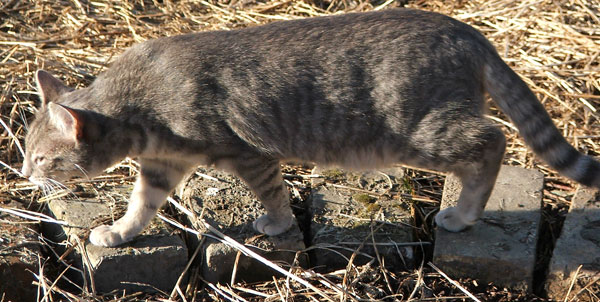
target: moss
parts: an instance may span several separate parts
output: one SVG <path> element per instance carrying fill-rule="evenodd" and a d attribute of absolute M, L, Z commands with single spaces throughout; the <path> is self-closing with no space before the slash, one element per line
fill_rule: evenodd
<path fill-rule="evenodd" d="M 381 206 L 379 204 L 375 203 L 372 203 L 368 205 L 365 210 L 370 213 L 373 214 L 377 212 L 381 209 Z"/>
<path fill-rule="evenodd" d="M 375 203 L 377 200 L 376 198 L 369 195 L 365 193 L 360 193 L 352 196 L 353 200 L 354 200 L 366 206 L 368 206 Z"/>
<path fill-rule="evenodd" d="M 374 215 L 381 209 L 381 205 L 377 203 L 377 198 L 376 198 L 364 193 L 360 193 L 352 196 L 353 199 L 363 205 L 364 207 L 360 208 L 357 213 L 357 216 L 361 218 L 370 218 Z"/>
<path fill-rule="evenodd" d="M 402 183 L 401 188 L 402 192 L 407 192 L 409 193 L 413 191 L 413 188 L 411 178 L 407 176 L 404 176 L 402 179 Z"/>
<path fill-rule="evenodd" d="M 370 230 L 370 222 L 366 221 L 354 221 L 353 225 L 351 227 L 353 231 L 357 233 L 360 232 L 369 232 Z"/>
<path fill-rule="evenodd" d="M 340 180 L 344 178 L 344 174 L 341 170 L 337 169 L 330 169 L 332 170 L 328 170 L 324 171 L 321 173 L 326 179 L 331 180 Z"/>

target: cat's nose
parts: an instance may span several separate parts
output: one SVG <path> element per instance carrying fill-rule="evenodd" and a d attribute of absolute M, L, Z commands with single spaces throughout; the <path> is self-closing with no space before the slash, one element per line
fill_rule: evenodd
<path fill-rule="evenodd" d="M 29 178 L 31 175 L 31 170 L 27 162 L 28 161 L 24 161 L 23 166 L 21 170 L 21 173 L 24 178 Z"/>

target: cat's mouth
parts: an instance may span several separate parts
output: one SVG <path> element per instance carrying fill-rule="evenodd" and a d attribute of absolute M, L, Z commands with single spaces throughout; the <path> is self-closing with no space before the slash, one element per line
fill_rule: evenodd
<path fill-rule="evenodd" d="M 65 184 L 63 184 L 63 180 L 62 179 L 58 179 L 45 177 L 38 177 L 32 176 L 28 178 L 29 182 L 37 186 L 37 187 L 45 192 L 50 192 L 64 188 L 66 188 Z"/>
<path fill-rule="evenodd" d="M 40 188 L 43 187 L 45 182 L 44 179 L 40 179 L 35 177 L 29 177 L 28 180 L 35 185 Z"/>

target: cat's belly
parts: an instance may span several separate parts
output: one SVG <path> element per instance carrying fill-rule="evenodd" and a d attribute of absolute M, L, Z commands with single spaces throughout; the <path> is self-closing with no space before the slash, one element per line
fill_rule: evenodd
<path fill-rule="evenodd" d="M 382 147 L 366 146 L 368 147 L 333 149 L 322 148 L 313 152 L 293 155 L 285 158 L 286 161 L 312 162 L 322 166 L 338 166 L 353 170 L 363 170 L 386 167 L 392 164 L 397 164 L 405 161 L 402 156 L 395 151 L 389 148 Z"/>

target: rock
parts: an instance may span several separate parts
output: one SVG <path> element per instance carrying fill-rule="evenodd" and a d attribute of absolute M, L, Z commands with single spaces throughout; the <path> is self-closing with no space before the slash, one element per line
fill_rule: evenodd
<path fill-rule="evenodd" d="M 76 248 L 69 256 L 71 260 L 80 271 L 71 271 L 71 278 L 87 285 L 92 290 L 88 271 L 92 271 L 95 290 L 99 293 L 105 293 L 115 290 L 154 292 L 158 290 L 170 292 L 183 271 L 188 259 L 187 249 L 180 237 L 174 234 L 170 234 L 164 223 L 155 217 L 150 226 L 132 241 L 117 247 L 109 248 L 95 246 L 87 241 L 83 241 L 84 235 L 83 231 L 104 223 L 110 224 L 113 216 L 115 220 L 121 216 L 115 213 L 119 209 L 124 212 L 128 189 L 112 190 L 99 198 L 94 198 L 78 200 L 53 200 L 48 203 L 51 214 L 59 220 L 65 221 L 69 226 L 54 224 L 44 224 L 44 231 L 47 236 L 58 242 L 66 240 L 77 243 L 75 236 L 79 238 L 82 244 L 77 244 Z M 100 202 L 105 198 L 116 203 Z M 116 209 L 111 209 L 111 205 L 116 205 Z"/>
<path fill-rule="evenodd" d="M 561 234 L 556 243 L 551 260 L 546 288 L 550 298 L 562 301 L 566 297 L 572 282 L 576 279 L 568 297 L 569 301 L 598 301 L 597 284 L 594 291 L 594 287 L 588 287 L 592 292 L 581 289 L 595 280 L 597 283 L 600 272 L 600 197 L 597 191 L 589 188 L 579 187 L 572 201 L 570 209 L 563 226 Z"/>
<path fill-rule="evenodd" d="M 485 284 L 491 282 L 497 285 L 523 291 L 531 291 L 541 210 L 541 202 L 543 186 L 543 176 L 541 172 L 510 166 L 502 166 L 492 193 L 482 218 L 473 226 L 461 232 L 452 233 L 437 227 L 433 262 L 452 278 L 469 277 Z M 451 175 L 446 178 L 441 209 L 455 205 L 461 189 L 461 184 L 457 177 Z"/>
<path fill-rule="evenodd" d="M 345 268 L 354 251 L 358 252 L 352 264 L 360 265 L 368 262 L 379 254 L 386 266 L 398 269 L 413 268 L 414 257 L 413 248 L 402 244 L 413 241 L 412 217 L 407 204 L 389 197 L 388 193 L 396 193 L 401 189 L 404 171 L 400 168 L 385 169 L 380 172 L 350 173 L 339 169 L 326 169 L 316 168 L 312 173 L 325 176 L 328 180 L 341 181 L 347 184 L 337 187 L 333 184 L 327 184 L 321 179 L 313 179 L 309 210 L 312 215 L 310 229 L 312 249 L 311 265 L 317 267 L 325 267 L 329 270 Z"/>
<path fill-rule="evenodd" d="M 39 274 L 38 259 L 41 244 L 38 238 L 38 233 L 39 225 L 5 212 L 0 212 L 0 300 L 17 302 L 20 301 L 35 301 L 37 294 L 37 286 L 32 283 L 35 279 L 34 274 Z M 19 203 L 12 201 L 8 202 L 0 202 L 1 207 L 7 209 L 23 208 Z"/>
<path fill-rule="evenodd" d="M 286 267 L 293 265 L 306 265 L 306 255 L 296 253 L 305 249 L 303 235 L 296 222 L 292 228 L 283 234 L 271 237 L 258 233 L 253 229 L 252 222 L 257 218 L 265 213 L 260 203 L 246 185 L 238 178 L 225 172 L 209 168 L 199 168 L 196 174 L 190 178 L 180 194 L 183 202 L 199 217 L 201 212 L 204 219 L 214 227 L 218 227 L 224 234 L 247 246 L 255 252 L 268 259 Z M 235 280 L 243 280 L 248 282 L 270 280 L 276 272 L 253 258 L 243 255 L 235 249 L 215 239 L 207 238 L 203 244 L 204 256 L 202 274 L 204 279 L 210 282 L 230 282 L 235 270 Z M 198 220 L 188 221 L 195 229 L 207 233 L 205 226 Z"/>

